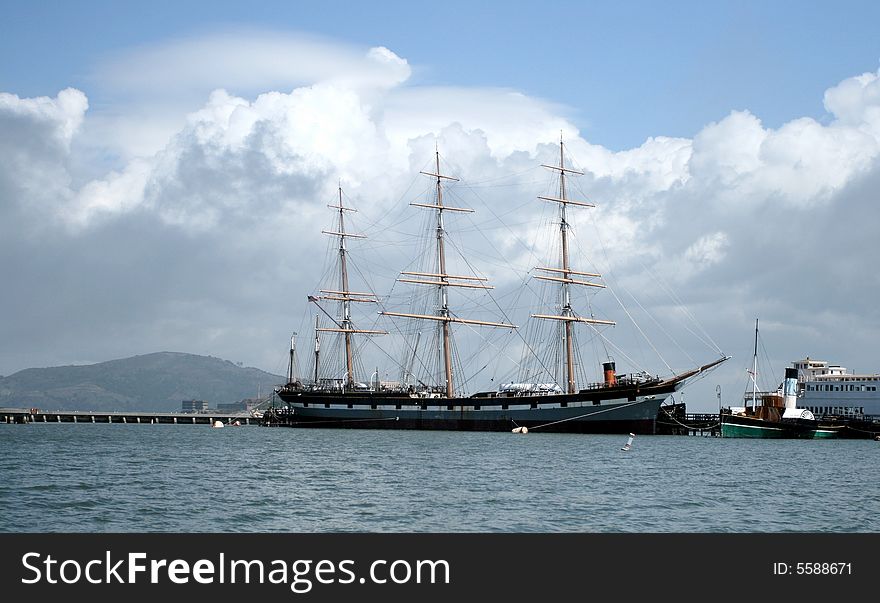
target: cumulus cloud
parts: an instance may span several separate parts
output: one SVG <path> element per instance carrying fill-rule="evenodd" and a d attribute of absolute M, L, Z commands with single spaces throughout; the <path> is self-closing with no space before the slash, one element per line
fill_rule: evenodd
<path fill-rule="evenodd" d="M 0 109 L 3 113 L 8 125 L 18 124 L 47 125 L 49 130 L 46 135 L 40 138 L 53 140 L 67 148 L 73 135 L 81 125 L 85 113 L 88 108 L 88 101 L 81 91 L 72 88 L 68 88 L 60 92 L 55 99 L 44 97 L 22 99 L 15 95 L 6 93 L 0 93 Z M 13 136 L 17 133 L 11 132 Z"/>
<path fill-rule="evenodd" d="M 555 163 L 561 129 L 573 161 L 585 176 L 570 181 L 570 195 L 595 202 L 597 209 L 572 212 L 573 245 L 588 258 L 580 266 L 604 272 L 610 285 L 621 284 L 661 315 L 673 306 L 654 297 L 662 289 L 648 272 L 662 275 L 718 338 L 736 341 L 735 329 L 762 313 L 804 320 L 845 310 L 873 322 L 860 328 L 880 331 L 878 313 L 855 299 L 874 299 L 880 290 L 864 258 L 864 248 L 877 249 L 870 226 L 879 220 L 871 184 L 880 179 L 880 86 L 876 72 L 848 78 L 824 94 L 830 123 L 796 117 L 776 130 L 747 110 L 737 110 L 704 127 L 693 139 L 653 136 L 639 147 L 615 153 L 580 137 L 561 106 L 507 89 L 418 86 L 410 82 L 410 64 L 387 48 L 360 49 L 309 38 L 250 36 L 238 33 L 183 40 L 136 51 L 99 70 L 112 86 L 149 99 L 148 81 L 165 91 L 180 86 L 203 90 L 199 103 L 176 116 L 174 128 L 157 143 L 127 143 L 130 153 L 118 164 L 85 179 L 71 166 L 84 145 L 99 153 L 107 139 L 87 136 L 92 116 L 84 93 L 65 89 L 55 98 L 24 99 L 0 93 L 0 210 L 7 216 L 3 252 L 21 261 L 13 274 L 8 267 L 3 281 L 27 280 L 26 271 L 81 276 L 67 284 L 65 315 L 77 315 L 127 337 L 97 337 L 88 359 L 153 351 L 168 341 L 193 342 L 189 351 L 219 355 L 277 370 L 264 349 L 290 327 L 290 311 L 319 279 L 320 230 L 329 222 L 326 206 L 340 181 L 362 211 L 362 224 L 375 235 L 362 249 L 389 274 L 406 266 L 402 257 L 390 267 L 382 263 L 409 238 L 401 209 L 421 193 L 417 172 L 425 168 L 437 143 L 448 167 L 471 184 L 449 188 L 479 214 L 449 220 L 471 233 L 501 217 L 506 225 L 490 227 L 480 242 L 453 239 L 463 250 L 475 251 L 503 297 L 538 260 L 550 239 L 535 238 L 533 225 L 557 220 L 555 206 L 534 199 L 553 189 L 539 163 Z M 52 307 L 28 307 L 33 290 L 50 296 L 41 283 L 31 283 L 31 294 L 21 290 L 0 302 L 4 315 L 14 311 L 33 331 L 0 334 L 14 348 L 65 350 L 65 346 L 51 346 L 38 324 L 51 322 Z M 52 249 L 42 252 L 24 233 L 55 227 Z M 834 292 L 812 292 L 813 274 L 836 275 Z M 822 338 L 797 331 L 798 342 L 817 346 Z M 6 351 L 2 366 L 17 368 L 13 352 Z M 792 357 L 813 352 L 785 343 Z M 795 287 L 788 275 L 795 265 L 802 271 Z M 521 270 L 515 277 L 501 267 L 510 261 Z M 99 314 L 89 291 L 100 293 Z"/>
<path fill-rule="evenodd" d="M 0 212 L 19 212 L 31 216 L 31 224 L 37 219 L 57 213 L 70 198 L 69 156 L 71 140 L 81 125 L 88 107 L 86 96 L 80 91 L 68 88 L 59 92 L 56 97 L 22 98 L 12 94 L 0 93 L 0 160 Z M 6 227 L 16 229 L 20 226 L 7 221 Z"/>
<path fill-rule="evenodd" d="M 686 280 L 699 273 L 717 264 L 724 258 L 729 243 L 727 235 L 721 231 L 702 236 L 686 249 L 680 261 L 677 276 L 679 280 Z"/>
<path fill-rule="evenodd" d="M 835 116 L 838 124 L 865 130 L 877 138 L 878 128 L 880 128 L 880 78 L 877 73 L 866 73 L 850 78 L 827 90 L 824 95 L 824 105 L 827 111 Z"/>
<path fill-rule="evenodd" d="M 514 90 L 487 88 L 419 87 L 398 90 L 386 99 L 383 106 L 383 125 L 390 143 L 400 146 L 410 139 L 428 133 L 437 135 L 452 122 L 458 123 L 466 130 L 479 130 L 487 134 L 487 142 L 494 157 L 501 159 L 516 151 L 534 152 L 537 143 L 558 139 L 560 131 L 565 131 L 572 135 L 578 131 L 569 120 L 564 117 L 564 108 L 548 101 L 527 96 Z"/>
<path fill-rule="evenodd" d="M 251 99 L 267 91 L 285 93 L 319 83 L 335 85 L 342 89 L 354 91 L 363 99 L 369 99 L 408 80 L 412 70 L 407 61 L 384 47 L 362 48 L 301 33 L 291 34 L 259 29 L 237 29 L 213 34 L 185 37 L 120 52 L 97 66 L 91 77 L 97 90 L 115 100 L 111 105 L 99 107 L 90 118 L 85 134 L 90 144 L 105 147 L 124 162 L 136 157 L 150 156 L 162 149 L 170 138 L 185 125 L 184 116 L 201 108 L 206 97 L 214 90 L 224 89 L 234 96 Z"/>
<path fill-rule="evenodd" d="M 143 199 L 144 189 L 153 169 L 152 162 L 134 158 L 121 172 L 112 171 L 101 178 L 87 182 L 74 193 L 70 203 L 64 206 L 59 215 L 69 229 L 82 230 L 94 222 L 109 219 L 115 215 L 130 212 L 140 205 Z"/>
<path fill-rule="evenodd" d="M 792 206 L 806 206 L 827 201 L 855 176 L 871 168 L 880 150 L 876 133 L 862 121 L 855 125 L 839 119 L 827 127 L 810 118 L 794 119 L 776 130 L 765 129 L 757 118 L 746 111 L 735 111 L 721 121 L 707 126 L 694 138 L 693 153 L 689 165 L 692 176 L 705 185 L 717 187 L 729 202 L 734 194 L 740 196 L 740 202 L 750 207 L 769 196 L 775 197 Z M 864 88 L 861 97 L 863 119 L 870 120 L 877 107 L 872 105 L 871 91 Z M 839 108 L 849 121 L 853 119 L 851 108 L 832 102 L 830 106 Z M 837 87 L 848 89 L 851 79 Z"/>

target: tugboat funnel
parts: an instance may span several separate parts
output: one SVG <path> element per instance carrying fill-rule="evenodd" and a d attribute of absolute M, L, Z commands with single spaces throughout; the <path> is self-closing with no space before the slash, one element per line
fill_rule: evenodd
<path fill-rule="evenodd" d="M 793 368 L 785 368 L 785 377 L 783 386 L 784 406 L 787 409 L 792 409 L 796 408 L 797 394 L 797 369 Z"/>

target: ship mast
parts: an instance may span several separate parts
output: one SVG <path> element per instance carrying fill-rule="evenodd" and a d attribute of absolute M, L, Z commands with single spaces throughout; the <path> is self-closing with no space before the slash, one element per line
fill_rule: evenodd
<path fill-rule="evenodd" d="M 439 313 L 441 317 L 449 318 L 448 297 L 448 285 L 449 281 L 446 271 L 444 237 L 442 184 L 442 177 L 440 173 L 439 154 L 435 147 L 436 171 L 436 187 L 437 221 L 436 234 L 439 282 L 438 291 Z M 450 341 L 449 323 L 448 320 L 439 323 L 442 346 L 442 354 L 446 386 L 446 392 L 447 398 L 453 398 L 453 374 Z"/>
<path fill-rule="evenodd" d="M 296 333 L 295 331 L 291 337 L 290 348 L 290 354 L 288 370 L 288 383 L 293 384 L 297 380 L 296 361 Z"/>
<path fill-rule="evenodd" d="M 455 396 L 454 388 L 450 326 L 452 322 L 476 325 L 515 328 L 512 324 L 458 318 L 451 314 L 448 302 L 448 287 L 458 287 L 476 289 L 492 289 L 492 286 L 485 284 L 486 278 L 447 274 L 444 239 L 444 211 L 451 212 L 473 213 L 472 209 L 447 206 L 443 204 L 443 180 L 458 181 L 457 178 L 441 174 L 439 152 L 435 146 L 435 172 L 419 172 L 422 174 L 435 179 L 434 203 L 410 203 L 414 206 L 436 210 L 436 243 L 437 257 L 436 272 L 401 272 L 402 276 L 419 278 L 398 278 L 399 282 L 437 286 L 438 310 L 436 315 L 426 315 L 392 312 L 380 312 L 380 314 L 401 317 L 439 321 L 439 348 L 440 364 L 444 369 L 446 398 L 451 399 Z"/>
<path fill-rule="evenodd" d="M 567 384 L 566 393 L 576 393 L 577 388 L 575 371 L 573 333 L 572 323 L 577 322 L 595 324 L 614 325 L 613 321 L 581 317 L 574 313 L 571 303 L 570 286 L 575 285 L 604 288 L 604 285 L 584 280 L 572 276 L 599 278 L 599 274 L 578 271 L 571 268 L 569 260 L 568 239 L 569 224 L 567 220 L 566 209 L 568 205 L 583 207 L 594 207 L 595 204 L 568 199 L 566 187 L 566 174 L 583 175 L 583 172 L 565 167 L 564 156 L 564 143 L 560 135 L 560 157 L 558 166 L 554 166 L 542 164 L 543 167 L 559 172 L 559 197 L 538 196 L 540 200 L 559 203 L 561 252 L 561 264 L 559 268 L 539 267 L 535 269 L 557 275 L 535 275 L 536 279 L 560 283 L 562 291 L 561 310 L 559 315 L 533 314 L 531 317 L 561 321 L 564 325 L 563 342 Z"/>
<path fill-rule="evenodd" d="M 567 393 L 574 393 L 576 386 L 576 380 L 574 370 L 574 354 L 572 336 L 572 326 L 571 321 L 564 321 L 567 376 Z M 565 203 L 560 203 L 560 228 L 563 277 L 569 278 L 568 238 L 567 236 L 568 228 Z M 570 284 L 566 282 L 562 284 L 563 303 L 562 310 L 562 316 L 572 316 L 569 288 Z M 560 171 L 559 198 L 566 199 L 565 176 L 565 171 Z M 560 167 L 564 169 L 564 149 L 562 140 L 560 140 Z"/>
<path fill-rule="evenodd" d="M 344 334 L 344 341 L 346 370 L 344 383 L 346 387 L 352 387 L 355 382 L 353 350 L 351 335 L 356 334 L 369 334 L 373 335 L 388 334 L 384 331 L 355 329 L 351 319 L 351 303 L 355 302 L 366 303 L 378 303 L 373 293 L 354 292 L 350 290 L 348 272 L 346 238 L 366 238 L 366 235 L 348 233 L 345 229 L 345 212 L 356 212 L 356 209 L 344 206 L 343 199 L 343 190 L 340 183 L 338 190 L 338 205 L 327 205 L 338 212 L 338 229 L 334 231 L 322 231 L 323 234 L 339 237 L 338 254 L 340 273 L 340 290 L 326 289 L 319 290 L 323 295 L 319 297 L 309 296 L 309 301 L 316 303 L 321 299 L 341 302 L 342 309 L 340 322 L 331 317 L 336 326 L 328 328 L 319 328 L 316 315 L 316 360 L 315 379 L 316 385 L 318 380 L 317 361 L 318 332 L 336 332 Z M 326 314 L 325 309 L 318 307 Z"/>
<path fill-rule="evenodd" d="M 317 387 L 317 385 L 319 380 L 320 354 L 319 320 L 319 317 L 316 313 L 315 320 L 315 330 L 314 353 L 315 357 L 314 376 L 314 382 Z"/>
<path fill-rule="evenodd" d="M 348 297 L 350 297 L 346 257 L 345 236 L 344 213 L 346 208 L 343 205 L 341 183 L 338 189 L 339 230 L 341 234 L 339 237 L 339 255 L 341 279 L 341 288 L 344 298 L 342 302 L 343 313 L 342 322 L 342 327 L 345 331 L 344 335 L 345 347 L 346 369 L 346 384 L 350 385 L 354 382 L 353 371 L 353 359 L 351 345 L 351 303 Z"/>
<path fill-rule="evenodd" d="M 756 317 L 755 337 L 753 361 L 752 384 L 752 408 L 754 412 L 756 410 L 757 390 L 757 374 L 758 342 L 758 320 Z"/>

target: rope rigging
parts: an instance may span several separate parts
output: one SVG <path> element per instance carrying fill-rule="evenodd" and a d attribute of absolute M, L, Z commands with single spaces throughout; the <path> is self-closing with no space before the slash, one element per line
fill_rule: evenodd
<path fill-rule="evenodd" d="M 589 321 L 603 322 L 596 289 L 543 282 L 534 286 L 535 268 L 512 271 L 515 278 L 502 281 L 498 290 L 466 286 L 487 280 L 467 256 L 480 255 L 480 265 L 511 267 L 512 262 L 553 266 L 557 263 L 540 261 L 537 250 L 542 247 L 558 258 L 564 253 L 556 236 L 545 241 L 537 229 L 527 242 L 518 226 L 536 221 L 562 229 L 573 252 L 581 259 L 587 256 L 576 233 L 577 217 L 547 211 L 555 204 L 535 203 L 533 197 L 505 209 L 504 219 L 495 209 L 496 205 L 480 194 L 492 189 L 528 188 L 540 181 L 532 176 L 542 168 L 534 167 L 503 176 L 493 176 L 465 184 L 443 174 L 447 163 L 438 152 L 421 170 L 430 177 L 422 196 L 412 194 L 420 175 L 414 175 L 398 201 L 387 205 L 377 204 L 358 209 L 357 219 L 347 214 L 345 228 L 360 223 L 367 238 L 359 241 L 355 256 L 334 237 L 329 238 L 319 283 L 340 283 L 343 279 L 338 261 L 344 255 L 349 276 L 356 277 L 354 290 L 368 292 L 379 313 L 353 313 L 360 304 L 339 300 L 335 314 L 318 305 L 320 311 L 336 329 L 378 331 L 380 325 L 388 331 L 388 338 L 358 337 L 349 347 L 351 356 L 348 372 L 363 376 L 373 363 L 367 356 L 378 353 L 401 373 L 398 382 L 443 385 L 443 349 L 446 348 L 453 389 L 463 392 L 488 374 L 492 383 L 499 375 L 513 377 L 524 383 L 585 383 L 591 381 L 588 370 L 615 356 L 646 375 L 646 361 L 637 362 L 612 341 L 607 327 Z M 592 205 L 574 179 L 567 176 L 577 165 L 560 146 L 560 163 L 540 198 L 575 205 Z M 506 325 L 525 324 L 525 328 L 486 331 L 469 324 L 458 325 L 459 338 L 451 338 L 451 323 L 471 319 L 471 314 L 457 311 L 465 307 L 500 317 Z M 337 380 L 346 371 L 338 343 L 350 333 L 336 333 L 321 352 L 321 376 Z M 492 216 L 481 221 L 466 215 L 469 226 L 449 229 L 436 215 L 457 216 L 463 190 Z M 607 287 L 634 329 L 670 373 L 676 373 L 614 287 Z M 393 264 L 403 267 L 405 273 L 422 273 L 422 280 L 438 279 L 437 288 L 409 286 L 401 301 L 397 284 L 401 279 L 387 270 Z M 694 364 L 692 356 L 624 285 L 618 285 L 636 309 L 649 317 L 651 323 Z M 661 284 L 655 288 L 672 296 L 679 310 L 697 326 L 687 329 L 694 337 L 720 351 L 691 313 L 669 287 Z M 529 305 L 526 298 L 544 300 L 539 307 L 555 309 L 557 320 L 516 320 Z M 414 327 L 411 320 L 389 320 L 381 314 L 402 314 L 405 306 L 410 315 L 437 316 L 438 328 Z M 607 273 L 615 281 L 608 250 L 598 229 L 593 239 L 606 259 Z M 438 270 L 438 237 L 442 237 L 448 254 L 446 271 Z M 433 211 L 401 211 L 399 206 L 423 199 Z M 441 274 L 459 265 L 472 281 L 456 281 Z M 357 230 L 343 230 L 341 210 L 336 232 L 345 243 L 353 241 Z M 436 289 L 453 291 L 456 311 L 439 300 Z M 464 244 L 461 233 L 478 232 L 478 247 Z M 407 256 L 401 243 L 419 243 L 420 251 Z M 567 198 L 565 184 L 580 195 L 577 201 Z M 573 283 L 572 272 L 567 266 L 557 272 Z M 306 333 L 306 311 L 296 332 Z M 418 230 L 403 227 L 417 219 L 422 223 Z M 587 324 L 590 330 L 576 332 L 573 323 Z M 571 342 L 567 359 L 559 340 Z M 350 205 L 340 186 L 339 204 Z M 370 216 L 370 208 L 380 208 L 377 217 Z M 514 358 L 513 350 L 521 350 L 523 358 Z M 576 268 L 596 270 L 591 263 Z M 596 227 L 595 217 L 588 211 L 588 218 Z M 575 305 L 586 311 L 577 313 Z"/>

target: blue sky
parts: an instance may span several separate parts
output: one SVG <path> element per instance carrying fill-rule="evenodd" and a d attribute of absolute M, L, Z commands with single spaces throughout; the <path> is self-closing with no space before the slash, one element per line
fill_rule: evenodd
<path fill-rule="evenodd" d="M 651 135 L 692 137 L 704 124 L 721 119 L 733 109 L 748 109 L 771 128 L 799 116 L 826 118 L 821 95 L 826 88 L 852 74 L 876 70 L 880 61 L 880 3 L 869 1 L 815 2 L 761 1 L 713 2 L 419 2 L 183 1 L 156 0 L 152 2 L 66 1 L 23 2 L 4 0 L 0 34 L 0 50 L 6 58 L 0 76 L 0 90 L 24 96 L 51 95 L 69 85 L 87 91 L 93 104 L 103 102 L 93 74 L 97 64 L 140 45 L 243 26 L 312 33 L 366 47 L 386 46 L 415 67 L 411 83 L 507 87 L 568 106 L 569 114 L 587 139 L 616 150 L 637 146 Z"/>
<path fill-rule="evenodd" d="M 738 391 L 750 360 L 754 318 L 759 317 L 776 374 L 790 361 L 810 355 L 864 371 L 880 371 L 876 224 L 880 223 L 880 35 L 878 2 L 387 2 L 0 2 L 0 258 L 0 282 L 12 283 L 0 300 L 0 334 L 0 375 L 28 367 L 94 362 L 163 350 L 209 354 L 283 374 L 289 333 L 300 328 L 306 298 L 320 278 L 325 206 L 340 179 L 380 239 L 360 255 L 393 282 L 399 266 L 381 218 L 405 216 L 396 206 L 437 142 L 464 181 L 482 181 L 479 202 L 491 217 L 513 212 L 512 231 L 546 219 L 536 198 L 541 162 L 552 162 L 561 130 L 573 159 L 586 173 L 580 186 L 599 206 L 582 218 L 584 253 L 613 287 L 634 293 L 653 322 L 689 309 L 722 350 L 736 358 L 703 382 L 703 410 L 715 405 L 714 384 Z M 474 247 L 481 258 L 528 272 L 534 265 L 500 228 Z M 682 370 L 706 360 L 707 349 L 670 341 L 669 363 Z M 622 313 L 598 297 L 589 301 L 622 324 L 612 334 L 626 339 Z M 675 301 L 657 299 L 657 275 L 675 295 Z M 502 297 L 515 282 L 493 273 Z M 523 229 L 518 240 L 538 240 Z"/>

